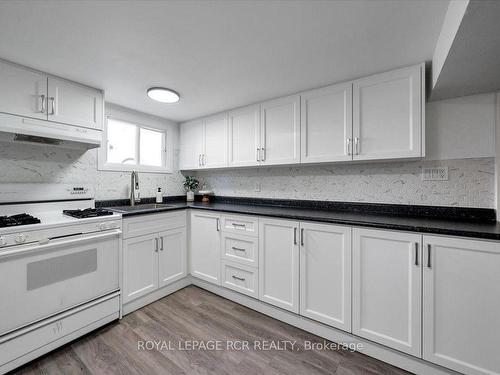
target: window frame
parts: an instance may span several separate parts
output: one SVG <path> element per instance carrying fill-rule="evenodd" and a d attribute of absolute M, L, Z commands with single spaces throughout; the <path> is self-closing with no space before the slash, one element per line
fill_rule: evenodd
<path fill-rule="evenodd" d="M 169 131 L 166 129 L 161 129 L 157 127 L 147 125 L 118 116 L 110 115 L 106 115 L 102 133 L 102 144 L 98 151 L 98 170 L 103 171 L 129 172 L 133 171 L 168 174 L 172 173 L 171 162 L 168 157 L 169 155 L 168 149 Z M 137 157 L 140 161 L 140 130 L 141 128 L 162 133 L 162 166 L 159 167 L 155 166 L 136 164 L 129 164 L 111 163 L 107 162 L 108 140 L 108 120 L 110 119 L 135 125 L 137 130 L 136 143 L 136 149 Z"/>

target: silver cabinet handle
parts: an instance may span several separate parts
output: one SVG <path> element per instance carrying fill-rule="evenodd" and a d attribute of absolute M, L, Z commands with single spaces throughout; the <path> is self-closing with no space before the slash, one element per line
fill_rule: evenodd
<path fill-rule="evenodd" d="M 427 266 L 428 268 L 432 268 L 431 265 L 431 244 L 428 244 L 427 247 Z"/>
<path fill-rule="evenodd" d="M 218 218 L 216 218 L 216 227 L 217 231 L 220 231 L 220 219 Z"/>
<path fill-rule="evenodd" d="M 415 244 L 415 265 L 418 266 L 419 266 L 419 245 L 417 241 Z"/>
<path fill-rule="evenodd" d="M 233 250 L 238 251 L 245 252 L 246 250 L 245 249 L 236 247 L 232 247 Z"/>
<path fill-rule="evenodd" d="M 246 228 L 246 224 L 232 223 L 231 225 L 233 226 Z"/>
<path fill-rule="evenodd" d="M 261 155 L 261 161 L 265 161 L 266 159 L 266 152 L 264 147 L 262 147 L 261 150 L 262 154 Z"/>
<path fill-rule="evenodd" d="M 41 108 L 40 113 L 45 113 L 45 104 L 46 98 L 45 100 L 45 95 L 41 94 L 43 95 L 40 95 L 41 101 Z"/>
<path fill-rule="evenodd" d="M 160 250 L 163 251 L 164 249 L 164 241 L 163 237 L 160 237 Z"/>
<path fill-rule="evenodd" d="M 301 235 L 300 233 L 301 241 L 301 246 L 304 246 L 304 228 L 301 228 Z"/>
<path fill-rule="evenodd" d="M 351 138 L 347 138 L 347 146 L 346 144 L 347 150 L 347 155 L 351 155 L 351 151 L 352 143 L 351 145 L 352 140 Z"/>
<path fill-rule="evenodd" d="M 355 154 L 358 155 L 359 155 L 359 138 L 357 137 L 354 138 Z"/>
<path fill-rule="evenodd" d="M 294 227 L 294 245 L 297 245 L 297 229 L 298 228 Z"/>
<path fill-rule="evenodd" d="M 50 97 L 49 99 L 51 102 L 51 111 L 50 115 L 54 115 L 55 113 L 55 99 L 54 97 Z"/>
<path fill-rule="evenodd" d="M 232 278 L 237 280 L 244 281 L 245 281 L 245 278 L 237 277 L 239 276 L 232 275 Z"/>
<path fill-rule="evenodd" d="M 260 148 L 257 148 L 256 151 L 256 161 L 259 162 L 260 162 Z"/>
<path fill-rule="evenodd" d="M 158 238 L 155 238 L 155 252 L 158 252 Z"/>

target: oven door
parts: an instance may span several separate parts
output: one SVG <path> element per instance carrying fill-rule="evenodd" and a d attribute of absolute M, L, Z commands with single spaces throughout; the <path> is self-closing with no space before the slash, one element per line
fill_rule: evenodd
<path fill-rule="evenodd" d="M 119 288 L 119 240 L 121 232 L 117 230 L 81 235 L 53 240 L 44 245 L 37 244 L 20 246 L 0 252 L 0 335 L 1 335 L 99 297 Z"/>

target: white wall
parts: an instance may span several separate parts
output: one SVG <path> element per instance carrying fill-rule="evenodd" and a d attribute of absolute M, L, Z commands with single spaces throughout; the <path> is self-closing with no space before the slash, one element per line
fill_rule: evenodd
<path fill-rule="evenodd" d="M 64 149 L 52 146 L 32 144 L 10 143 L 0 143 L 0 183 L 15 182 L 76 183 L 89 183 L 94 185 L 96 189 L 96 199 L 105 199 L 128 198 L 129 194 L 130 173 L 126 172 L 97 171 L 97 149 L 86 151 Z M 177 170 L 178 160 L 178 124 L 164 119 L 112 105 L 106 103 L 106 112 L 117 115 L 121 118 L 168 129 L 171 136 L 172 162 L 175 167 L 173 174 L 140 173 L 140 189 L 142 197 L 153 197 L 157 187 L 161 187 L 166 195 L 177 195 L 185 193 L 182 187 L 183 176 Z"/>
<path fill-rule="evenodd" d="M 468 158 L 495 157 L 495 105 L 495 93 L 488 93 L 427 103 L 426 110 L 426 160 L 442 160 Z"/>
<path fill-rule="evenodd" d="M 495 186 L 496 194 L 497 221 L 500 221 L 500 91 L 496 95 L 496 134 L 495 132 L 496 138 L 496 157 L 495 161 L 496 167 L 496 182 Z"/>

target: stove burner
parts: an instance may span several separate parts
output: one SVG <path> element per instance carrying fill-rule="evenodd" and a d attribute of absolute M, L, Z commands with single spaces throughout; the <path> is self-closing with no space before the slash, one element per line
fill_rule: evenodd
<path fill-rule="evenodd" d="M 41 222 L 40 219 L 34 217 L 28 214 L 24 213 L 23 214 L 19 214 L 10 216 L 0 216 L 0 227 L 6 227 L 24 225 L 32 224 L 36 224 Z"/>
<path fill-rule="evenodd" d="M 63 214 L 80 219 L 83 218 L 97 217 L 102 216 L 113 215 L 113 212 L 104 209 L 96 208 L 89 208 L 83 210 L 79 209 L 75 210 L 63 210 Z"/>

